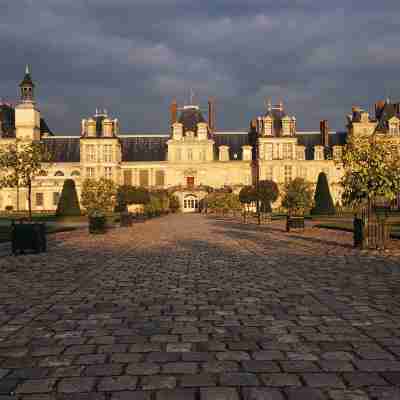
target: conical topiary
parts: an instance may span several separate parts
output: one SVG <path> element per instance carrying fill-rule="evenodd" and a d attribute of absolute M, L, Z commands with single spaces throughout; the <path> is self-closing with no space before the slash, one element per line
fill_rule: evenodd
<path fill-rule="evenodd" d="M 328 181 L 325 173 L 321 172 L 318 177 L 316 189 L 314 197 L 314 206 L 312 210 L 312 214 L 331 214 L 329 215 L 335 214 L 335 208 L 330 192 Z"/>
<path fill-rule="evenodd" d="M 74 180 L 70 179 L 65 180 L 60 198 L 58 202 L 56 214 L 58 216 L 80 216 L 81 212 L 78 198 L 77 194 Z"/>

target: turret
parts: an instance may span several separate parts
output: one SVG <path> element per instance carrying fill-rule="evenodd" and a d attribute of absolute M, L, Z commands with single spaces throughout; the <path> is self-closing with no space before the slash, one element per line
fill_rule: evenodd
<path fill-rule="evenodd" d="M 32 80 L 29 65 L 26 65 L 25 74 L 23 79 L 19 85 L 20 89 L 20 97 L 22 102 L 24 103 L 28 102 L 29 103 L 34 102 L 34 88 L 35 86 Z"/>
<path fill-rule="evenodd" d="M 35 86 L 32 80 L 29 66 L 26 66 L 25 75 L 19 86 L 20 87 L 21 101 L 15 108 L 15 118 L 16 138 L 24 140 L 35 141 L 40 140 L 40 113 L 35 104 L 34 99 L 34 88 Z"/>

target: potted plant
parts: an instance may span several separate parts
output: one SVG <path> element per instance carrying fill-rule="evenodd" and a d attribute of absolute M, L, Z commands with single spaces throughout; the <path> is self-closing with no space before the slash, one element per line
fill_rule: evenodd
<path fill-rule="evenodd" d="M 83 183 L 82 187 L 81 202 L 82 206 L 85 208 L 88 214 L 89 232 L 95 234 L 101 234 L 107 232 L 107 214 L 111 213 L 115 209 L 116 191 L 115 184 L 110 180 L 104 178 L 98 179 L 100 180 L 86 179 Z"/>
<path fill-rule="evenodd" d="M 301 178 L 297 178 L 285 184 L 283 192 L 282 206 L 287 209 L 286 231 L 288 232 L 292 229 L 304 229 L 305 226 L 304 221 L 304 213 L 306 209 L 310 207 L 312 200 L 312 192 L 311 185 Z"/>
<path fill-rule="evenodd" d="M 106 216 L 102 211 L 98 210 L 94 210 L 94 211 L 90 213 L 88 217 L 89 223 L 89 232 L 92 234 L 102 234 L 106 233 L 107 227 L 107 221 Z"/>

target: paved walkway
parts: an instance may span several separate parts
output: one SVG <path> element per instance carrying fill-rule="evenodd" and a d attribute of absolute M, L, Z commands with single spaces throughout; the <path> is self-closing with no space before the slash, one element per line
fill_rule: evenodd
<path fill-rule="evenodd" d="M 114 230 L 103 236 L 89 236 L 86 231 L 62 233 L 52 235 L 49 254 L 0 258 L 0 400 L 16 398 L 42 400 L 57 398 L 87 400 L 180 400 L 229 400 L 400 399 L 400 283 L 399 250 L 381 255 L 361 254 L 351 248 L 350 234 L 309 228 L 303 233 L 285 233 L 281 222 L 262 227 L 197 215 L 175 215 Z"/>

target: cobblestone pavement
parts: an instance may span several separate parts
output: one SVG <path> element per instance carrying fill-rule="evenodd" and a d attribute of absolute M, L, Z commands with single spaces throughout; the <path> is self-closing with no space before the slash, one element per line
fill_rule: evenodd
<path fill-rule="evenodd" d="M 383 254 L 361 254 L 351 248 L 351 235 L 308 227 L 304 233 L 285 233 L 281 221 L 261 226 L 197 215 L 176 215 L 136 224 L 131 228 L 115 229 L 103 236 L 89 236 L 85 231 L 61 233 L 52 236 L 48 254 L 0 258 L 0 400 L 18 398 L 36 400 L 61 399 L 98 400 L 295 400 L 335 400 L 400 399 L 400 280 L 399 249 Z"/>

